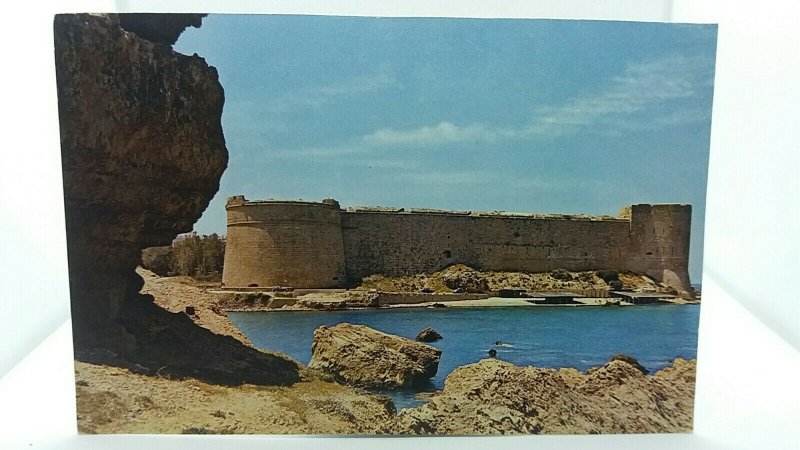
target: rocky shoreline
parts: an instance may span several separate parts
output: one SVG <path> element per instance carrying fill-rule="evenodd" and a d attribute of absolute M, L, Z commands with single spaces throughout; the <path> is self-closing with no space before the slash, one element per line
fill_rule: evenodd
<path fill-rule="evenodd" d="M 391 431 L 398 433 L 463 435 L 480 434 L 599 434 L 689 432 L 692 428 L 693 401 L 696 361 L 676 359 L 671 366 L 651 376 L 645 375 L 632 364 L 621 360 L 614 360 L 583 373 L 571 368 L 551 369 L 518 366 L 495 359 L 486 359 L 476 363 L 460 367 L 447 377 L 444 390 L 433 395 L 428 403 L 420 407 L 402 410 L 392 422 Z"/>
<path fill-rule="evenodd" d="M 75 366 L 79 432 L 85 433 L 255 434 L 460 435 L 511 434 L 589 434 L 690 432 L 692 423 L 696 361 L 676 359 L 671 366 L 653 375 L 646 375 L 626 361 L 615 360 L 582 373 L 570 368 L 556 370 L 518 366 L 494 359 L 487 359 L 459 368 L 447 377 L 444 390 L 434 393 L 423 406 L 397 411 L 388 397 L 325 379 L 322 374 L 306 369 L 304 379 L 290 386 L 223 386 L 211 384 L 192 378 L 178 379 L 141 375 L 124 368 L 79 362 Z"/>
<path fill-rule="evenodd" d="M 218 289 L 208 291 L 219 298 L 219 307 L 226 311 L 327 311 L 380 308 L 479 307 L 532 307 L 633 306 L 631 302 L 610 296 L 614 288 L 662 298 L 659 303 L 686 304 L 699 303 L 698 299 L 677 297 L 671 289 L 643 275 L 613 271 L 572 272 L 560 270 L 542 273 L 482 272 L 463 265 L 453 265 L 439 272 L 392 278 L 377 276 L 368 277 L 351 289 L 256 289 L 248 290 Z M 548 301 L 539 302 L 531 299 L 537 296 L 556 296 L 560 294 L 575 296 L 571 300 L 559 303 Z M 608 282 L 599 276 L 611 273 L 614 279 Z"/>
<path fill-rule="evenodd" d="M 696 361 L 676 359 L 670 367 L 648 376 L 631 357 L 615 358 L 601 366 L 582 372 L 572 368 L 552 369 L 519 366 L 491 358 L 457 368 L 446 378 L 443 390 L 427 395 L 425 405 L 397 411 L 391 399 L 362 388 L 410 386 L 435 374 L 441 352 L 424 344 L 357 325 L 341 324 L 334 327 L 321 327 L 315 335 L 312 363 L 301 368 L 299 381 L 287 386 L 221 386 L 189 377 L 175 378 L 165 374 L 143 375 L 126 368 L 76 361 L 76 384 L 79 430 L 85 433 L 341 434 L 392 435 L 434 434 L 439 435 L 604 433 L 651 433 L 691 431 Z M 214 298 L 188 280 L 161 278 L 139 269 L 146 283 L 142 291 L 153 295 L 157 305 L 171 311 L 182 312 L 190 301 L 194 308 L 193 322 L 216 333 L 230 335 L 251 346 L 214 302 Z"/>

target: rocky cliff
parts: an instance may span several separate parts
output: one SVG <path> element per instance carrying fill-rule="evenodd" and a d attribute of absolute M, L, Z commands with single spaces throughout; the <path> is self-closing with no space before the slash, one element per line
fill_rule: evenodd
<path fill-rule="evenodd" d="M 390 428 L 392 433 L 437 434 L 512 434 L 523 433 L 546 434 L 643 433 L 686 432 L 691 430 L 695 379 L 695 361 L 676 359 L 672 366 L 649 377 L 628 361 L 618 358 L 584 373 L 571 368 L 559 370 L 517 366 L 495 359 L 488 359 L 458 368 L 446 378 L 444 391 L 434 395 L 429 403 L 417 408 L 402 410 Z"/>
<path fill-rule="evenodd" d="M 183 315 L 169 313 L 152 304 L 152 297 L 139 295 L 142 280 L 135 272 L 142 248 L 169 244 L 178 233 L 189 231 L 216 192 L 228 158 L 221 123 L 224 94 L 215 69 L 197 55 L 187 56 L 174 52 L 166 42 L 156 43 L 123 29 L 116 15 L 57 15 L 54 25 L 56 73 L 59 104 L 64 194 L 74 337 L 77 356 L 87 358 L 103 349 L 140 364 L 169 367 L 177 373 L 208 374 L 216 381 L 242 382 L 242 375 L 235 375 L 225 366 L 253 369 L 245 378 L 251 382 L 273 382 L 291 378 L 295 366 L 248 348 L 231 338 L 218 338 L 213 333 L 197 327 Z M 184 23 L 179 30 L 198 21 L 194 16 L 172 21 Z"/>

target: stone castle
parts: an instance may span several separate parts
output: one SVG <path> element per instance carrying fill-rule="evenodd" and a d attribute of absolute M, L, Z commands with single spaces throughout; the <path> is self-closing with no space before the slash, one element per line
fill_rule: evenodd
<path fill-rule="evenodd" d="M 398 276 L 432 272 L 459 263 L 481 270 L 532 272 L 546 272 L 557 268 L 573 271 L 612 269 L 645 274 L 679 291 L 691 292 L 688 270 L 691 206 L 679 204 L 639 204 L 623 208 L 618 216 L 554 215 L 367 207 L 342 209 L 337 201 L 329 198 L 321 202 L 268 200 L 251 202 L 240 195 L 227 200 L 227 241 L 222 282 L 226 288 L 288 286 L 298 288 L 336 288 L 350 285 L 369 275 Z"/>

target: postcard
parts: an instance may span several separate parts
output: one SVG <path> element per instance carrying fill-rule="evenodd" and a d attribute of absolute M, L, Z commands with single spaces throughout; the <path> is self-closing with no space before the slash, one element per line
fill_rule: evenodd
<path fill-rule="evenodd" d="M 57 14 L 54 34 L 76 379 L 78 428 L 81 433 L 428 435 L 683 433 L 692 431 L 707 173 L 717 29 L 715 25 L 573 20 L 410 18 L 205 14 Z"/>

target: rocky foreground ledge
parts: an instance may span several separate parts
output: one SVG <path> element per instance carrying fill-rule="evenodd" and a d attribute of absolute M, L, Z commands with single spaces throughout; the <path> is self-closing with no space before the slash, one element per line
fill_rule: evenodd
<path fill-rule="evenodd" d="M 449 435 L 517 434 L 655 433 L 688 432 L 692 426 L 695 361 L 676 359 L 672 366 L 649 377 L 626 361 L 616 360 L 582 373 L 574 369 L 547 369 L 517 366 L 494 359 L 487 359 L 457 369 L 446 378 L 444 390 L 435 394 L 426 405 L 397 412 L 389 398 L 343 385 L 310 378 L 291 386 L 273 387 L 245 385 L 236 387 L 212 385 L 195 379 L 176 380 L 135 374 L 125 369 L 77 362 L 76 370 L 79 430 L 90 433 L 316 434 L 426 434 Z"/>
<path fill-rule="evenodd" d="M 583 373 L 573 369 L 545 369 L 533 367 L 520 367 L 495 359 L 485 359 L 480 362 L 460 367 L 447 377 L 444 390 L 434 395 L 429 403 L 417 408 L 402 410 L 392 423 L 388 431 L 392 433 L 436 434 L 557 434 L 646 433 L 689 432 L 692 427 L 693 405 L 696 362 L 676 358 L 672 366 L 649 377 L 634 365 L 622 360 L 614 360 Z"/>

